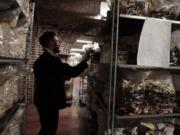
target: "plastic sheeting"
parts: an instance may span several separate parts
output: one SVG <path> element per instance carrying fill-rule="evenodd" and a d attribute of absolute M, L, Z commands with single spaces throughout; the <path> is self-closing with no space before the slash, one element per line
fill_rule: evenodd
<path fill-rule="evenodd" d="M 158 18 L 168 19 L 175 20 L 179 20 L 180 18 L 180 2 L 177 0 L 120 0 L 120 13 L 123 14 L 133 15 L 144 16 L 148 16 Z"/>
<path fill-rule="evenodd" d="M 0 56 L 3 57 L 21 58 L 25 58 L 26 52 L 26 38 L 27 30 L 26 26 L 18 28 L 16 28 L 12 29 L 9 25 L 8 23 L 0 23 Z"/>
<path fill-rule="evenodd" d="M 23 98 L 24 98 L 24 92 L 22 79 L 24 78 L 25 73 L 27 73 L 27 68 L 26 70 L 24 66 L 5 66 L 0 68 L 0 102 L 0 118 L 1 118 L 5 115 L 6 111 L 12 107 L 13 107 L 13 105 Z"/>
<path fill-rule="evenodd" d="M 16 0 L 23 13 L 26 17 L 29 17 L 29 0 Z"/>
<path fill-rule="evenodd" d="M 23 21 L 27 22 L 29 17 L 30 17 L 30 9 L 29 0 L 1 0 L 0 3 L 0 22 L 4 22 L 9 23 L 12 27 L 16 27 L 19 22 L 19 21 Z"/>
<path fill-rule="evenodd" d="M 131 70 L 131 71 L 127 70 L 123 70 L 121 76 L 122 76 L 123 84 L 120 80 L 119 85 L 119 87 L 120 95 L 118 96 L 120 100 L 119 105 L 117 108 L 117 114 L 124 115 L 131 115 L 150 114 L 166 114 L 173 113 L 176 109 L 175 96 L 176 98 L 176 92 L 173 84 L 172 77 L 168 72 L 162 71 L 135 71 Z"/>
<path fill-rule="evenodd" d="M 115 131 L 116 135 L 174 135 L 174 133 L 175 127 L 173 123 L 165 122 L 158 122 L 154 121 L 150 122 L 148 121 L 146 122 L 141 122 L 139 125 L 132 127 L 116 128 Z"/>
<path fill-rule="evenodd" d="M 20 77 L 16 76 L 7 81 L 6 82 L 4 85 L 0 86 L 0 94 L 1 92 L 0 99 L 1 103 L 0 104 L 0 118 L 2 118 L 5 114 L 6 111 L 11 108 L 14 104 L 15 103 L 18 101 L 19 92 L 18 85 L 19 78 Z"/>
<path fill-rule="evenodd" d="M 179 19 L 180 15 L 180 1 L 178 0 L 150 0 L 151 2 L 149 9 L 150 9 L 149 13 L 149 17 L 150 16 L 158 18 L 162 18 L 174 20 L 179 20 L 180 18 Z"/>
<path fill-rule="evenodd" d="M 147 15 L 148 8 L 148 4 L 149 4 L 147 0 L 120 0 L 120 9 L 122 14 L 136 15 L 143 16 Z"/>
<path fill-rule="evenodd" d="M 3 135 L 22 135 L 23 133 L 22 127 L 23 121 L 23 117 L 22 116 L 24 112 L 24 108 L 22 107 L 20 107 L 17 111 L 8 125 L 5 130 L 2 134 Z"/>

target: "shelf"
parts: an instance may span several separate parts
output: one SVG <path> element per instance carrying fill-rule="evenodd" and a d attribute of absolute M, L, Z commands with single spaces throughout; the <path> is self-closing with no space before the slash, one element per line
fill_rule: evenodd
<path fill-rule="evenodd" d="M 180 66 L 176 66 L 164 67 L 160 67 L 146 66 L 142 66 L 130 64 L 122 64 L 118 65 L 118 68 L 123 69 L 130 69 L 135 70 L 139 69 L 144 70 L 167 70 L 176 71 L 180 71 Z M 107 66 L 111 67 L 110 66 L 110 64 L 106 64 L 100 63 L 96 65 L 101 67 L 102 66 L 108 67 Z"/>
<path fill-rule="evenodd" d="M 1 135 L 1 131 L 2 133 L 3 131 L 7 126 L 13 117 L 14 115 L 17 111 L 21 103 L 23 103 L 24 99 L 19 101 L 18 101 L 13 107 L 6 112 L 5 116 L 1 119 L 0 120 L 0 133 Z"/>
<path fill-rule="evenodd" d="M 153 18 L 153 19 L 161 21 L 165 21 L 170 22 L 174 24 L 180 24 L 180 21 L 171 20 L 165 19 L 156 18 L 150 17 L 141 16 L 129 15 L 125 14 L 121 14 L 120 17 L 123 18 L 132 19 L 145 20 L 149 18 Z"/>
<path fill-rule="evenodd" d="M 167 114 L 159 115 L 161 114 L 153 115 L 155 114 L 151 115 L 139 115 L 127 116 L 123 116 L 115 115 L 115 116 L 117 120 L 120 120 L 127 119 L 125 120 L 130 119 L 156 119 L 171 118 L 180 118 L 180 113 L 174 113 L 172 114 Z"/>
<path fill-rule="evenodd" d="M 176 66 L 164 67 L 160 67 L 146 66 L 133 65 L 127 64 L 122 64 L 117 66 L 120 68 L 125 69 L 135 69 L 133 70 L 138 69 L 148 69 L 161 70 L 180 70 L 180 66 Z"/>
<path fill-rule="evenodd" d="M 112 0 L 106 0 L 107 3 L 110 9 L 112 9 Z"/>
<path fill-rule="evenodd" d="M 175 113 L 173 114 L 167 114 L 159 115 L 161 114 L 153 115 L 141 115 L 127 116 L 123 116 L 115 115 L 116 127 L 133 127 L 138 125 L 142 122 L 147 122 L 148 120 L 148 122 L 152 121 L 159 122 L 157 121 L 162 122 L 168 122 L 177 123 L 175 124 L 180 123 L 180 113 Z"/>
<path fill-rule="evenodd" d="M 22 63 L 27 62 L 27 59 L 22 59 L 10 58 L 4 57 L 0 57 L 0 63 Z"/>

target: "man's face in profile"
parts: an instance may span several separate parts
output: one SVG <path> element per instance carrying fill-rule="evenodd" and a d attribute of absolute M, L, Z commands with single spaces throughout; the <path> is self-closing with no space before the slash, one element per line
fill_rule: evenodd
<path fill-rule="evenodd" d="M 50 41 L 49 45 L 50 49 L 51 47 L 55 53 L 59 53 L 60 51 L 59 52 L 60 43 L 59 38 L 57 36 L 53 36 L 55 37 Z"/>

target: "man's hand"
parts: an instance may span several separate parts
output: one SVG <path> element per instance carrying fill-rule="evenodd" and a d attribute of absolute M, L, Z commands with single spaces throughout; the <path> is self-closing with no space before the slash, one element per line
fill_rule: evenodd
<path fill-rule="evenodd" d="M 84 61 L 88 61 L 90 59 L 91 55 L 94 51 L 92 49 L 88 49 L 90 50 L 87 50 L 85 56 L 84 57 Z"/>

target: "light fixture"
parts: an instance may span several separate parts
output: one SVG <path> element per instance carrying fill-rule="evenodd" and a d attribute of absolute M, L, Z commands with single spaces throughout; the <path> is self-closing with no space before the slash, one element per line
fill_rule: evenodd
<path fill-rule="evenodd" d="M 88 40 L 84 40 L 78 39 L 75 41 L 78 43 L 88 43 L 86 44 L 90 43 L 93 43 L 93 41 Z"/>
<path fill-rule="evenodd" d="M 102 18 L 102 16 L 101 15 L 97 15 L 97 16 L 92 17 L 97 20 L 101 20 Z"/>
<path fill-rule="evenodd" d="M 84 52 L 84 50 L 82 49 L 73 48 L 69 51 L 74 52 Z"/>

